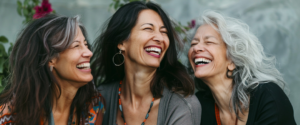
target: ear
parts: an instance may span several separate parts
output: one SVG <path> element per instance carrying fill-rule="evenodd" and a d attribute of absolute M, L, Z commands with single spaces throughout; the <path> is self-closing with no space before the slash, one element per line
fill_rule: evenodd
<path fill-rule="evenodd" d="M 55 67 L 56 61 L 57 63 L 57 58 L 55 58 L 51 59 L 48 63 L 49 68 L 50 66 Z"/>
<path fill-rule="evenodd" d="M 117 45 L 119 46 L 117 46 L 119 50 L 125 51 L 125 43 L 124 45 L 125 42 L 123 40 L 122 42 Z"/>
<path fill-rule="evenodd" d="M 237 67 L 235 65 L 231 60 L 230 62 L 227 67 L 228 67 L 228 70 L 232 71 L 233 70 Z"/>

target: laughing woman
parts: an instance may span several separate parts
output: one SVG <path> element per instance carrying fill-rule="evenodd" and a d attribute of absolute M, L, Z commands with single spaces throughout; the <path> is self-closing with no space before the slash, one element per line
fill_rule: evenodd
<path fill-rule="evenodd" d="M 133 2 L 121 7 L 111 18 L 108 25 L 95 44 L 94 61 L 92 68 L 94 77 L 99 77 L 98 82 L 101 83 L 100 90 L 107 103 L 106 114 L 105 113 L 103 124 L 112 125 L 116 124 L 121 125 L 127 124 L 132 125 L 156 125 L 191 125 L 200 124 L 200 117 L 201 110 L 200 103 L 194 95 L 194 85 L 185 68 L 177 59 L 176 35 L 170 21 L 167 16 L 160 7 L 153 3 Z"/>
<path fill-rule="evenodd" d="M 254 35 L 250 33 L 247 25 L 233 18 L 227 18 L 215 12 L 206 12 L 202 18 L 203 23 L 198 29 L 191 43 L 191 47 L 188 54 L 190 63 L 191 63 L 199 90 L 196 94 L 202 105 L 203 112 L 201 124 L 206 125 L 278 125 L 295 125 L 292 105 L 282 89 L 285 84 L 282 77 L 279 72 L 275 67 L 273 58 L 269 58 L 264 54 L 262 45 Z"/>
<path fill-rule="evenodd" d="M 89 50 L 84 28 L 79 22 L 79 17 L 71 18 L 53 15 L 48 16 L 38 19 L 29 24 L 20 34 L 13 48 L 10 59 L 11 78 L 9 83 L 5 90 L 1 93 L 0 98 L 1 109 L 0 112 L 0 124 L 35 125 L 68 125 L 72 124 L 77 125 L 101 125 L 104 111 L 103 104 L 103 99 L 97 91 L 92 81 L 93 77 L 89 66 L 90 58 L 94 54 Z"/>

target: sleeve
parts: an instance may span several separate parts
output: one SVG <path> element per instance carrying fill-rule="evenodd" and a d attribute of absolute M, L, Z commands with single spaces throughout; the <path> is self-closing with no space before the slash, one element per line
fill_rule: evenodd
<path fill-rule="evenodd" d="M 13 123 L 14 122 L 13 119 L 13 115 L 11 113 L 11 106 L 7 104 L 4 104 L 0 106 L 0 125 L 4 125 Z"/>
<path fill-rule="evenodd" d="M 262 92 L 261 97 L 260 99 L 261 103 L 259 103 L 258 110 L 259 111 L 257 119 L 255 121 L 255 125 L 296 125 L 294 117 L 293 108 L 288 98 L 282 89 L 277 85 L 273 83 L 268 83 L 268 86 L 267 84 L 262 86 L 264 91 Z"/>
<path fill-rule="evenodd" d="M 94 107 L 90 108 L 89 114 L 90 112 L 90 117 L 88 118 L 89 120 L 89 125 L 102 125 L 103 118 L 105 111 L 105 101 L 101 94 L 97 95 L 99 96 L 93 98 L 93 104 L 92 106 Z"/>
<path fill-rule="evenodd" d="M 169 106 L 173 109 L 167 109 L 172 111 L 170 114 L 168 125 L 200 125 L 201 117 L 201 107 L 200 103 L 194 94 L 192 96 L 185 98 L 181 98 L 184 100 L 182 101 L 177 100 L 177 102 L 173 103 L 173 106 Z"/>

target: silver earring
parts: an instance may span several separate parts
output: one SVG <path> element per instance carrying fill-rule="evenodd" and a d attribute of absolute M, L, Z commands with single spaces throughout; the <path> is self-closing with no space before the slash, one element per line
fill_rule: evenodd
<path fill-rule="evenodd" d="M 123 55 L 121 50 L 119 50 L 119 52 L 114 55 L 112 59 L 113 62 L 115 66 L 120 66 L 124 63 L 125 59 L 124 55 Z M 123 61 L 122 63 L 118 64 L 115 63 L 114 59 L 116 55 L 117 55 L 120 54 L 122 55 L 124 60 Z"/>
<path fill-rule="evenodd" d="M 50 66 L 50 70 L 52 73 L 53 69 L 53 66 Z"/>

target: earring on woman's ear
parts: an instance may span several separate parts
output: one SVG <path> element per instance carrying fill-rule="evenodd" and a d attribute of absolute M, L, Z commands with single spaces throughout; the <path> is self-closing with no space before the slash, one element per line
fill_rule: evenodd
<path fill-rule="evenodd" d="M 226 76 L 229 78 L 233 78 L 233 70 L 229 70 L 229 68 L 226 73 Z M 231 73 L 231 75 L 228 74 Z"/>
<path fill-rule="evenodd" d="M 50 66 L 50 70 L 52 73 L 53 69 L 53 66 Z"/>
<path fill-rule="evenodd" d="M 118 50 L 120 51 L 114 55 L 112 59 L 113 62 L 115 66 L 120 66 L 124 63 L 125 59 L 124 55 L 122 54 L 122 50 Z M 123 56 L 123 60 L 120 64 L 116 64 L 114 60 L 114 59 L 116 55 L 122 55 Z"/>

